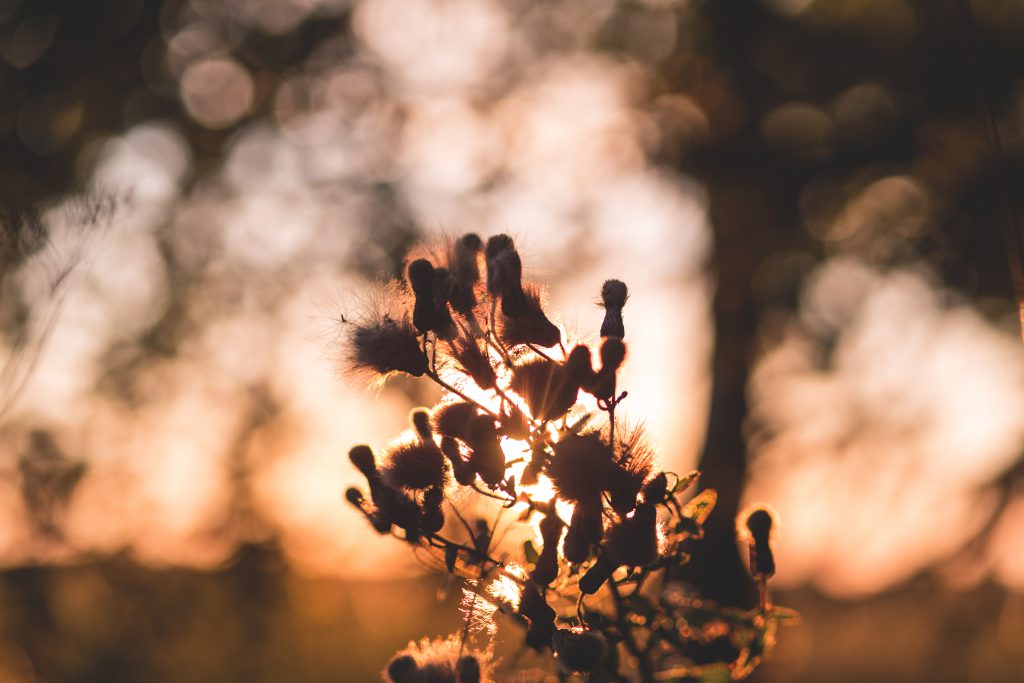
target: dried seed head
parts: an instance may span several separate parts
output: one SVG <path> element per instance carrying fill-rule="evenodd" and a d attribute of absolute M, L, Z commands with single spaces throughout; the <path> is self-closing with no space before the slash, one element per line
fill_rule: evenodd
<path fill-rule="evenodd" d="M 495 389 L 497 380 L 495 371 L 486 352 L 481 350 L 476 340 L 472 339 L 460 338 L 451 345 L 451 356 L 461 371 L 470 376 L 480 389 L 486 390 Z"/>
<path fill-rule="evenodd" d="M 371 371 L 383 379 L 397 372 L 402 372 L 417 377 L 422 376 L 428 369 L 427 358 L 420 346 L 416 329 L 406 319 L 398 320 L 385 316 L 378 321 L 366 324 L 353 323 L 350 332 L 350 351 L 349 363 L 354 369 Z"/>
<path fill-rule="evenodd" d="M 534 417 L 543 420 L 548 420 L 558 416 L 553 409 L 556 402 L 560 381 L 560 369 L 558 363 L 542 358 L 535 358 L 515 368 L 511 383 L 511 387 L 526 403 Z"/>
<path fill-rule="evenodd" d="M 575 503 L 599 500 L 608 483 L 608 474 L 614 464 L 612 450 L 601 438 L 598 433 L 594 432 L 581 435 L 570 433 L 553 445 L 554 454 L 547 466 L 547 473 L 561 499 Z"/>
<path fill-rule="evenodd" d="M 621 281 L 612 279 L 605 282 L 601 292 L 601 305 L 606 311 L 600 332 L 601 337 L 624 337 L 624 326 L 622 314 L 622 310 L 628 298 L 628 292 L 625 284 Z"/>
<path fill-rule="evenodd" d="M 454 437 L 466 441 L 468 437 L 470 421 L 478 415 L 477 406 L 467 401 L 457 401 L 440 404 L 433 409 L 432 416 L 432 422 L 434 430 L 441 435 Z"/>
<path fill-rule="evenodd" d="M 557 659 L 564 668 L 574 672 L 587 673 L 593 673 L 599 668 L 607 654 L 608 646 L 606 639 L 600 632 L 560 629 L 552 636 L 552 645 Z"/>
<path fill-rule="evenodd" d="M 386 485 L 397 489 L 422 490 L 437 486 L 445 486 L 448 475 L 445 457 L 432 440 L 427 443 L 418 440 L 404 439 L 388 448 L 381 471 Z"/>
<path fill-rule="evenodd" d="M 499 334 L 504 343 L 510 346 L 531 344 L 544 348 L 555 347 L 561 340 L 561 334 L 558 328 L 545 315 L 541 301 L 541 293 L 539 288 L 533 285 L 528 285 L 524 292 L 524 296 L 521 310 L 514 316 L 503 313 L 499 320 Z"/>
<path fill-rule="evenodd" d="M 655 453 L 642 424 L 624 425 L 616 432 L 616 466 L 610 475 L 608 488 L 611 498 L 612 506 L 618 514 L 624 515 L 633 510 L 639 493 L 652 468 Z"/>

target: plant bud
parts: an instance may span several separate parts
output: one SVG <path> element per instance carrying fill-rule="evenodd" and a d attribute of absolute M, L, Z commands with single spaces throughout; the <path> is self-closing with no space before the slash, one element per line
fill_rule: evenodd
<path fill-rule="evenodd" d="M 378 478 L 378 471 L 373 453 L 368 445 L 357 445 L 350 450 L 349 454 L 349 458 L 352 463 L 368 480 Z"/>
<path fill-rule="evenodd" d="M 543 547 L 530 579 L 540 585 L 549 585 L 558 575 L 558 547 L 562 534 L 564 526 L 560 518 L 555 514 L 548 514 L 540 521 L 540 529 L 543 541 Z"/>
<path fill-rule="evenodd" d="M 487 271 L 487 285 L 489 293 L 494 297 L 500 297 L 503 315 L 513 318 L 522 314 L 526 304 L 526 299 L 522 286 L 522 262 L 512 240 L 508 235 L 501 234 L 491 237 L 486 244 L 485 253 L 485 260 Z"/>
<path fill-rule="evenodd" d="M 480 277 L 478 258 L 483 248 L 483 244 L 479 236 L 473 233 L 468 233 L 457 240 L 453 246 L 450 262 L 450 277 L 449 300 L 454 310 L 464 316 L 471 316 L 477 304 L 474 288 Z"/>
<path fill-rule="evenodd" d="M 745 537 L 748 543 L 751 574 L 756 578 L 766 579 L 773 576 L 776 568 L 773 552 L 771 546 L 771 534 L 774 520 L 771 512 L 763 507 L 755 507 L 746 517 L 742 525 L 746 527 L 747 534 L 740 529 L 741 536 Z"/>
<path fill-rule="evenodd" d="M 481 679 L 481 667 L 477 658 L 471 655 L 466 655 L 459 658 L 456 663 L 456 683 L 480 683 Z"/>
<path fill-rule="evenodd" d="M 345 492 L 345 498 L 349 503 L 358 509 L 362 510 L 365 500 L 364 494 L 358 488 L 350 487 Z"/>
<path fill-rule="evenodd" d="M 603 534 L 603 523 L 601 509 L 600 498 L 595 502 L 585 503 L 580 501 L 574 508 L 569 527 L 563 542 L 563 555 L 568 562 L 575 564 L 583 563 L 590 556 L 591 548 L 599 543 Z"/>
<path fill-rule="evenodd" d="M 660 473 L 647 481 L 643 486 L 642 493 L 644 501 L 657 504 L 662 502 L 666 499 L 667 493 L 667 475 L 663 472 Z"/>
<path fill-rule="evenodd" d="M 598 399 L 608 400 L 614 398 L 616 374 L 625 357 L 626 349 L 621 339 L 617 337 L 605 337 L 600 350 L 600 355 L 602 363 L 601 368 L 596 374 L 593 383 L 587 390 Z"/>
<path fill-rule="evenodd" d="M 622 315 L 622 310 L 628 298 L 627 286 L 621 281 L 612 279 L 605 282 L 602 288 L 601 295 L 602 306 L 606 311 L 600 332 L 601 337 L 612 337 L 624 338 L 624 325 Z"/>
<path fill-rule="evenodd" d="M 444 525 L 444 516 L 442 508 L 444 493 L 442 487 L 434 487 L 427 490 L 423 499 L 423 514 L 421 524 L 422 530 L 427 533 L 436 533 L 442 529 Z"/>
<path fill-rule="evenodd" d="M 528 584 L 523 587 L 518 613 L 527 618 L 529 624 L 526 639 L 528 645 L 538 651 L 551 644 L 551 639 L 555 631 L 554 621 L 556 614 L 535 586 Z"/>
<path fill-rule="evenodd" d="M 424 408 L 420 407 L 412 409 L 409 417 L 410 423 L 420 438 L 425 442 L 434 440 L 430 420 L 430 413 Z"/>
<path fill-rule="evenodd" d="M 504 479 L 505 465 L 504 455 L 499 443 L 498 434 L 492 418 L 486 415 L 478 415 L 471 420 L 469 425 L 468 444 L 471 448 L 470 463 L 486 484 L 491 487 L 497 486 Z"/>
<path fill-rule="evenodd" d="M 434 328 L 434 290 L 435 270 L 432 264 L 427 259 L 417 259 L 410 263 L 407 269 L 408 280 L 415 296 L 413 315 L 413 324 L 420 334 L 424 334 Z"/>
<path fill-rule="evenodd" d="M 409 655 L 400 655 L 393 658 L 387 667 L 386 674 L 392 683 L 418 683 L 418 678 L 419 668 L 414 658 Z"/>

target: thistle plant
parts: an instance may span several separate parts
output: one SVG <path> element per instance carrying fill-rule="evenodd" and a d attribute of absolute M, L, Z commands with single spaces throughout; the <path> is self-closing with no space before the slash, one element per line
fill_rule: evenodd
<path fill-rule="evenodd" d="M 379 533 L 402 539 L 452 580 L 462 581 L 464 626 L 460 633 L 411 645 L 387 665 L 383 679 L 397 683 L 495 681 L 494 638 L 500 621 L 520 626 L 522 648 L 554 657 L 551 666 L 561 681 L 575 677 L 595 681 L 739 680 L 747 677 L 773 643 L 776 625 L 794 615 L 772 604 L 767 582 L 774 572 L 771 511 L 761 505 L 740 516 L 739 533 L 749 547 L 751 573 L 760 588 L 760 605 L 748 611 L 714 605 L 677 578 L 677 572 L 699 548 L 703 524 L 715 506 L 716 492 L 708 489 L 694 495 L 699 472 L 679 475 L 657 469 L 655 451 L 641 423 L 625 421 L 619 408 L 629 397 L 617 379 L 627 355 L 624 309 L 629 297 L 627 285 L 615 278 L 602 283 L 599 302 L 604 311 L 598 344 L 569 343 L 545 310 L 542 287 L 524 280 L 521 258 L 510 236 L 498 234 L 485 241 L 469 233 L 407 263 L 404 281 L 385 285 L 364 317 L 344 320 L 347 366 L 382 381 L 395 373 L 427 378 L 441 387 L 443 396 L 435 406 L 411 411 L 409 429 L 376 454 L 368 445 L 353 446 L 348 457 L 368 482 L 365 489 L 349 488 L 345 497 Z M 518 528 L 530 536 L 520 544 L 506 542 Z M 520 670 L 516 681 L 532 675 Z"/>

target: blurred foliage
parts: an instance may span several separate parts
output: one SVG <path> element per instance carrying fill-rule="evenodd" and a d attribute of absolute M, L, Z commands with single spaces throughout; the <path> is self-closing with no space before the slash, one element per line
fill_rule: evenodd
<path fill-rule="evenodd" d="M 599 50 L 617 63 L 648 68 L 637 97 L 647 117 L 648 153 L 656 165 L 689 174 L 706 187 L 714 233 L 716 355 L 708 442 L 701 465 L 706 484 L 719 490 L 722 510 L 738 510 L 749 463 L 744 435 L 751 432 L 746 395 L 752 358 L 783 335 L 800 305 L 805 278 L 830 257 L 853 256 L 881 272 L 927 264 L 937 280 L 1006 330 L 1018 325 L 1008 264 L 1020 259 L 999 229 L 1021 211 L 1024 137 L 1024 5 L 1004 0 L 654 0 L 541 3 L 511 0 L 503 5 L 540 53 Z M 400 89 L 361 59 L 348 2 L 237 2 L 206 0 L 0 0 L 0 201 L 7 216 L 23 216 L 67 193 L 85 189 L 105 139 L 149 120 L 168 122 L 181 133 L 192 159 L 182 182 L 198 189 L 239 131 L 268 118 L 286 123 L 303 106 L 302 71 L 350 58 L 375 76 L 374 87 Z M 369 638 L 340 595 L 358 596 L 359 589 L 294 578 L 277 557 L 243 547 L 228 568 L 210 574 L 148 568 L 104 558 L 76 567 L 30 567 L 6 571 L 2 579 L 0 669 L 14 680 L 180 680 L 184 670 L 190 680 L 368 680 L 395 646 L 423 632 L 422 613 L 395 612 L 385 637 Z M 1020 597 L 988 584 L 962 595 L 945 592 L 930 567 L 869 602 L 840 605 L 810 593 L 781 597 L 828 634 L 779 651 L 786 671 L 762 672 L 766 680 L 1012 680 L 1020 665 Z M 101 390 L 134 402 L 133 371 L 153 357 L 174 356 L 191 323 L 183 301 L 210 296 L 210 310 L 223 310 L 242 299 L 242 284 L 231 269 L 202 282 L 183 265 L 193 256 L 160 244 L 175 296 L 144 337 L 147 359 L 115 343 L 106 357 Z M 349 259 L 364 272 L 395 271 L 416 230 L 405 198 L 387 172 L 360 178 L 371 201 L 364 240 L 372 257 Z M 82 476 L 73 454 L 41 447 L 10 468 L 41 535 L 59 534 L 62 502 Z M 248 508 L 247 446 L 276 410 L 257 385 L 233 452 L 234 510 L 223 527 L 245 528 L 242 538 L 264 539 L 275 531 Z M 707 532 L 718 553 L 692 576 L 718 597 L 743 601 L 728 512 Z M 209 108 L 181 90 L 185 68 L 174 54 L 208 61 L 207 75 L 238 89 L 227 110 Z M 979 486 L 977 497 L 994 490 L 1003 501 L 977 534 L 984 542 L 1021 481 L 1020 459 Z M 1001 135 L 1006 191 L 985 134 L 984 110 L 991 109 Z M 827 327 L 813 338 L 822 367 L 832 364 L 839 332 Z M 483 102 L 514 86 L 518 72 L 511 68 L 474 93 Z M 406 116 L 398 106 L 386 110 L 387 137 L 398 137 Z M 897 634 L 920 634 L 915 648 L 880 650 Z M 3 319 L 20 321 L 27 313 L 6 299 Z M 280 283 L 275 273 L 259 283 L 269 299 Z M 399 610 L 430 603 L 403 599 L 389 603 Z"/>

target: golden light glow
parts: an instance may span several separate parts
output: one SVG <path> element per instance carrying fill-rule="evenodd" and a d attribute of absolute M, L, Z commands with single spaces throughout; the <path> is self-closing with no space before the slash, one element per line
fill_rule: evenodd
<path fill-rule="evenodd" d="M 522 566 L 514 562 L 509 562 L 504 569 L 504 573 L 498 576 L 487 588 L 488 594 L 500 602 L 510 605 L 514 610 L 518 610 L 521 598 L 522 588 L 522 582 L 527 579 L 528 573 Z"/>

